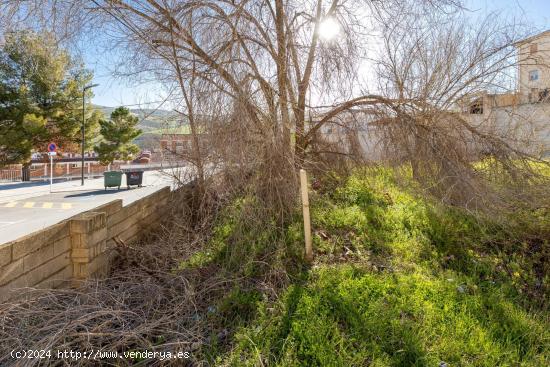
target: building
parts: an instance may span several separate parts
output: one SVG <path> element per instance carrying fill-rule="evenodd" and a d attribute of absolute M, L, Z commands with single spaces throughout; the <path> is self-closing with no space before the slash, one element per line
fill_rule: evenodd
<path fill-rule="evenodd" d="M 173 133 L 171 132 L 162 134 L 160 141 L 160 149 L 162 160 L 174 161 L 181 160 L 187 160 L 192 156 L 193 148 L 193 135 L 189 133 Z M 208 153 L 208 137 L 204 134 L 199 134 L 198 137 L 199 148 L 203 156 Z"/>
<path fill-rule="evenodd" d="M 458 108 L 462 113 L 472 115 L 489 115 L 495 109 L 542 102 L 550 102 L 550 30 L 549 30 L 518 42 L 514 44 L 517 50 L 517 86 L 515 91 L 507 93 L 500 93 L 492 94 L 485 91 L 467 95 L 458 101 Z"/>
<path fill-rule="evenodd" d="M 191 148 L 191 134 L 182 134 L 176 133 L 174 134 L 162 134 L 160 141 L 161 150 L 164 154 L 168 153 L 181 154 L 189 152 Z"/>
<path fill-rule="evenodd" d="M 550 29 L 537 35 L 530 37 L 515 44 L 518 51 L 518 62 L 519 66 L 518 73 L 518 90 L 521 103 L 532 103 L 546 101 L 550 101 Z"/>
<path fill-rule="evenodd" d="M 492 94 L 485 91 L 463 96 L 457 103 L 458 110 L 473 126 L 477 126 L 494 135 L 499 136 L 517 149 L 536 156 L 545 157 L 550 156 L 550 30 L 549 30 L 515 43 L 518 64 L 517 71 L 516 90 L 508 93 Z"/>

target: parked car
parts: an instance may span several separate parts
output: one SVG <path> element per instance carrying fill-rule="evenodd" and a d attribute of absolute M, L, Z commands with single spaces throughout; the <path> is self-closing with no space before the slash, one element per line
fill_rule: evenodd
<path fill-rule="evenodd" d="M 149 150 L 145 150 L 141 152 L 137 158 L 132 161 L 132 163 L 141 163 L 145 164 L 150 162 L 151 158 L 151 153 Z"/>
<path fill-rule="evenodd" d="M 141 163 L 145 164 L 150 162 L 150 158 L 144 156 L 140 156 L 132 161 L 132 163 Z"/>
<path fill-rule="evenodd" d="M 40 160 L 44 158 L 42 153 L 34 152 L 36 153 L 32 153 L 31 158 L 33 160 Z"/>

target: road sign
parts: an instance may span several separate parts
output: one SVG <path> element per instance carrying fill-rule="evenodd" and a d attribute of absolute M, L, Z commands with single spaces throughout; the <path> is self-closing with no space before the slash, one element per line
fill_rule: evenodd
<path fill-rule="evenodd" d="M 57 155 L 56 154 L 57 145 L 53 142 L 48 145 L 48 154 L 50 158 L 50 193 L 52 192 L 53 176 L 53 156 Z"/>

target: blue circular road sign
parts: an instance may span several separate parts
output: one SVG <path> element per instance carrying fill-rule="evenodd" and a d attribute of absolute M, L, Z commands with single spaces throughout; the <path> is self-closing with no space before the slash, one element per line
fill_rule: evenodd
<path fill-rule="evenodd" d="M 48 146 L 48 151 L 51 152 L 55 152 L 57 148 L 57 147 L 55 143 L 50 143 Z"/>

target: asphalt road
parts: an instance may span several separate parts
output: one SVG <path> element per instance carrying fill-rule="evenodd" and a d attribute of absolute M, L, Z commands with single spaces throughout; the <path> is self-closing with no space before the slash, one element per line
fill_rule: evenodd
<path fill-rule="evenodd" d="M 144 186 L 140 188 L 134 187 L 127 191 L 124 179 L 122 188 L 118 190 L 114 188 L 106 190 L 103 187 L 103 179 L 89 180 L 84 187 L 79 186 L 79 182 L 61 182 L 53 185 L 53 192 L 49 194 L 49 185 L 23 184 L 9 184 L 0 186 L 0 244 L 9 242 L 59 222 L 80 213 L 117 199 L 122 199 L 124 206 L 142 197 L 146 196 L 171 184 L 170 177 L 154 171 L 144 173 Z"/>

